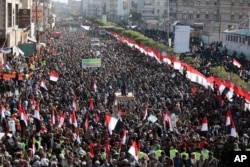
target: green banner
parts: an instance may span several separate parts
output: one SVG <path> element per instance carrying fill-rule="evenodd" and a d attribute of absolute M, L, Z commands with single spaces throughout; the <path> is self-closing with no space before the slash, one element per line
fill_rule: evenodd
<path fill-rule="evenodd" d="M 28 43 L 24 44 L 19 44 L 18 47 L 23 51 L 25 56 L 33 56 L 33 55 L 36 51 L 36 44 L 32 43 Z"/>
<path fill-rule="evenodd" d="M 88 59 L 82 59 L 82 68 L 97 67 L 101 67 L 101 58 L 92 58 Z"/>

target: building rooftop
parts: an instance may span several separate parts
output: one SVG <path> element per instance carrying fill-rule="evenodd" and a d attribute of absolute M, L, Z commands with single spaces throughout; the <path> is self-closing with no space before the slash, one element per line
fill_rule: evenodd
<path fill-rule="evenodd" d="M 224 33 L 236 34 L 239 35 L 250 36 L 250 29 L 232 29 L 234 30 L 227 29 L 229 30 L 225 30 Z"/>

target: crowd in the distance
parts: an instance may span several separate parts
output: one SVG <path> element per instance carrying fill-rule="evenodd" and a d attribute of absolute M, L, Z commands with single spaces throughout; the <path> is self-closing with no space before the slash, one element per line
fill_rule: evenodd
<path fill-rule="evenodd" d="M 11 70 L 15 69 L 29 75 L 21 82 L 14 78 L 8 81 L 1 80 L 1 135 L 0 166 L 25 167 L 59 166 L 64 167 L 120 167 L 124 166 L 141 167 L 204 167 L 229 166 L 229 151 L 249 150 L 250 144 L 249 111 L 244 111 L 244 107 L 239 105 L 240 99 L 230 102 L 221 103 L 217 94 L 217 89 L 207 89 L 190 81 L 167 64 L 160 64 L 153 58 L 141 53 L 137 50 L 126 45 L 107 33 L 100 36 L 98 28 L 87 31 L 79 26 L 76 32 L 69 32 L 69 27 L 56 27 L 63 33 L 59 39 L 51 39 L 48 31 L 47 36 L 50 42 L 40 50 L 40 54 L 33 59 L 18 58 L 7 60 Z M 82 58 L 101 58 L 101 67 L 89 68 L 82 68 Z M 115 101 L 115 92 L 120 92 L 125 88 L 127 92 L 133 92 L 134 101 Z M 113 130 L 112 135 L 108 129 L 107 113 L 120 120 L 120 127 Z M 232 137 L 230 132 L 231 126 L 226 126 L 226 114 L 230 109 L 237 133 L 237 137 Z M 90 42 L 93 37 L 98 37 L 103 44 L 99 47 L 91 47 Z M 134 141 L 139 152 L 132 156 L 128 151 Z M 58 72 L 59 76 L 58 81 L 50 81 L 50 71 Z M 208 121 L 208 130 L 201 131 L 202 121 L 205 116 Z M 163 121 L 164 115 L 170 111 L 171 122 Z M 31 62 L 36 68 L 30 68 Z M 52 56 L 52 50 L 57 51 Z M 23 122 L 28 117 L 27 124 Z M 126 138 L 124 138 L 124 129 L 126 133 Z M 12 126 L 15 121 L 15 130 Z M 74 111 L 76 118 L 72 117 Z M 39 119 L 36 117 L 39 112 Z"/>

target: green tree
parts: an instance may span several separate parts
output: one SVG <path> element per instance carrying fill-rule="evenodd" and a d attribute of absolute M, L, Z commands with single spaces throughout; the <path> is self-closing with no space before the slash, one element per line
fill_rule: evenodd
<path fill-rule="evenodd" d="M 131 12 L 130 15 L 131 15 L 130 19 L 131 21 L 135 21 L 140 22 L 142 17 L 141 13 L 133 12 Z"/>

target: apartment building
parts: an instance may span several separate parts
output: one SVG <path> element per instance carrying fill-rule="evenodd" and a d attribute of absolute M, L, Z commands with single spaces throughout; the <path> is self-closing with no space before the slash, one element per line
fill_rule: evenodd
<path fill-rule="evenodd" d="M 40 35 L 38 32 L 44 31 L 46 28 L 54 26 L 55 17 L 52 11 L 52 6 L 50 0 L 43 1 L 37 0 L 6 0 L 4 1 L 0 1 L 0 41 L 1 47 L 10 47 L 17 46 L 18 44 L 27 42 L 27 40 L 31 40 L 37 43 L 36 39 L 38 39 Z"/>
<path fill-rule="evenodd" d="M 0 1 L 0 40 L 1 48 L 4 47 L 10 47 L 16 45 L 21 39 L 21 32 L 18 27 L 18 15 L 19 9 L 23 8 L 22 7 L 22 2 L 21 4 L 20 0 L 6 0 L 4 1 Z"/>

